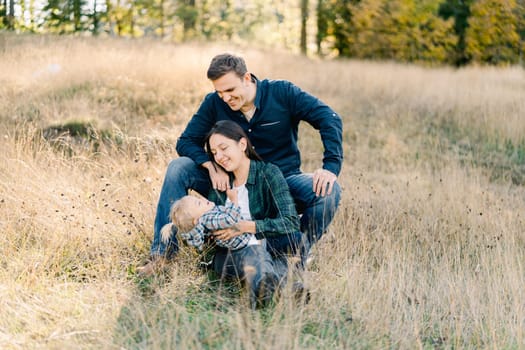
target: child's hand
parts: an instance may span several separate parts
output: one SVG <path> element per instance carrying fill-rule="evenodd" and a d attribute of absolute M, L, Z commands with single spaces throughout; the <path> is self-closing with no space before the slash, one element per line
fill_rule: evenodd
<path fill-rule="evenodd" d="M 238 189 L 234 189 L 230 188 L 231 189 L 227 189 L 226 192 L 228 198 L 233 204 L 238 205 L 237 190 Z"/>

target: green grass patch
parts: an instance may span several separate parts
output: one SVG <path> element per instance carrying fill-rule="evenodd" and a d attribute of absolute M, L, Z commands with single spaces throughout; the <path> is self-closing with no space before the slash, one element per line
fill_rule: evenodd
<path fill-rule="evenodd" d="M 525 185 L 525 138 L 517 141 L 490 133 L 479 129 L 461 126 L 454 119 L 445 119 L 438 122 L 431 122 L 427 128 L 427 134 L 432 139 L 437 139 L 438 146 L 438 152 L 452 153 L 462 164 L 481 168 L 489 176 L 490 180 L 495 182 L 499 181 L 510 182 L 516 185 Z"/>

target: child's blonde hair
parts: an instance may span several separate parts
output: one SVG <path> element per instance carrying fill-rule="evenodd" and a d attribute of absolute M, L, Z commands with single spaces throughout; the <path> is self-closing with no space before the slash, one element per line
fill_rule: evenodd
<path fill-rule="evenodd" d="M 167 243 L 172 233 L 172 227 L 175 226 L 178 230 L 178 232 L 188 232 L 195 226 L 194 222 L 194 218 L 191 212 L 187 207 L 187 202 L 193 196 L 187 195 L 174 202 L 170 210 L 170 217 L 172 222 L 165 225 L 161 230 L 162 241 Z"/>

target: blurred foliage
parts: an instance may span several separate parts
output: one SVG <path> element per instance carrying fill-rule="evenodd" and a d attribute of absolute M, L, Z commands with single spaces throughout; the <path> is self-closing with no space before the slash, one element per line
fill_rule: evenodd
<path fill-rule="evenodd" d="M 133 37 L 150 36 L 179 42 L 190 40 L 227 40 L 284 46 L 297 52 L 308 53 L 314 50 L 320 56 L 334 56 L 414 62 L 428 64 L 447 64 L 462 65 L 472 63 L 504 65 L 522 63 L 525 46 L 525 0 L 318 0 L 314 2 L 306 0 L 276 0 L 269 2 L 258 0 L 249 2 L 209 0 L 93 0 L 45 0 L 40 4 L 32 0 L 3 0 L 0 6 L 0 29 L 22 32 L 58 33 L 62 34 L 83 33 Z"/>
<path fill-rule="evenodd" d="M 479 0 L 472 5 L 471 10 L 471 15 L 468 21 L 469 26 L 466 31 L 465 46 L 465 52 L 473 61 L 480 62 L 486 62 L 495 64 L 506 63 L 517 63 L 519 58 L 520 37 L 517 31 L 518 25 L 518 18 L 516 14 L 517 6 L 516 1 L 510 0 Z"/>
<path fill-rule="evenodd" d="M 353 27 L 348 42 L 352 56 L 363 58 L 374 58 L 379 57 L 404 62 L 415 62 L 422 61 L 439 63 L 443 62 L 448 63 L 457 41 L 456 37 L 453 31 L 453 22 L 449 20 L 444 20 L 436 15 L 437 7 L 430 1 L 397 0 L 388 2 L 374 0 L 366 0 L 354 7 L 352 22 Z"/>

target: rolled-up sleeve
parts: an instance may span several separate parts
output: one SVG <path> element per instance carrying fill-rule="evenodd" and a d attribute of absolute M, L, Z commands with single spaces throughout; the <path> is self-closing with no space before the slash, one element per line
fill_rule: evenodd
<path fill-rule="evenodd" d="M 261 206 L 267 205 L 271 210 L 268 216 L 255 220 L 256 228 L 256 234 L 257 238 L 262 238 L 266 236 L 275 236 L 283 234 L 298 232 L 300 224 L 294 202 L 289 190 L 287 183 L 281 171 L 274 164 L 266 164 L 258 178 L 263 192 L 266 194 L 262 197 L 266 204 L 260 203 Z"/>
<path fill-rule="evenodd" d="M 323 168 L 337 175 L 340 173 L 343 160 L 342 133 L 342 118 L 327 105 L 316 97 L 302 90 L 288 81 L 286 86 L 283 91 L 288 95 L 289 107 L 294 117 L 307 122 L 319 131 L 324 148 L 323 159 Z"/>

